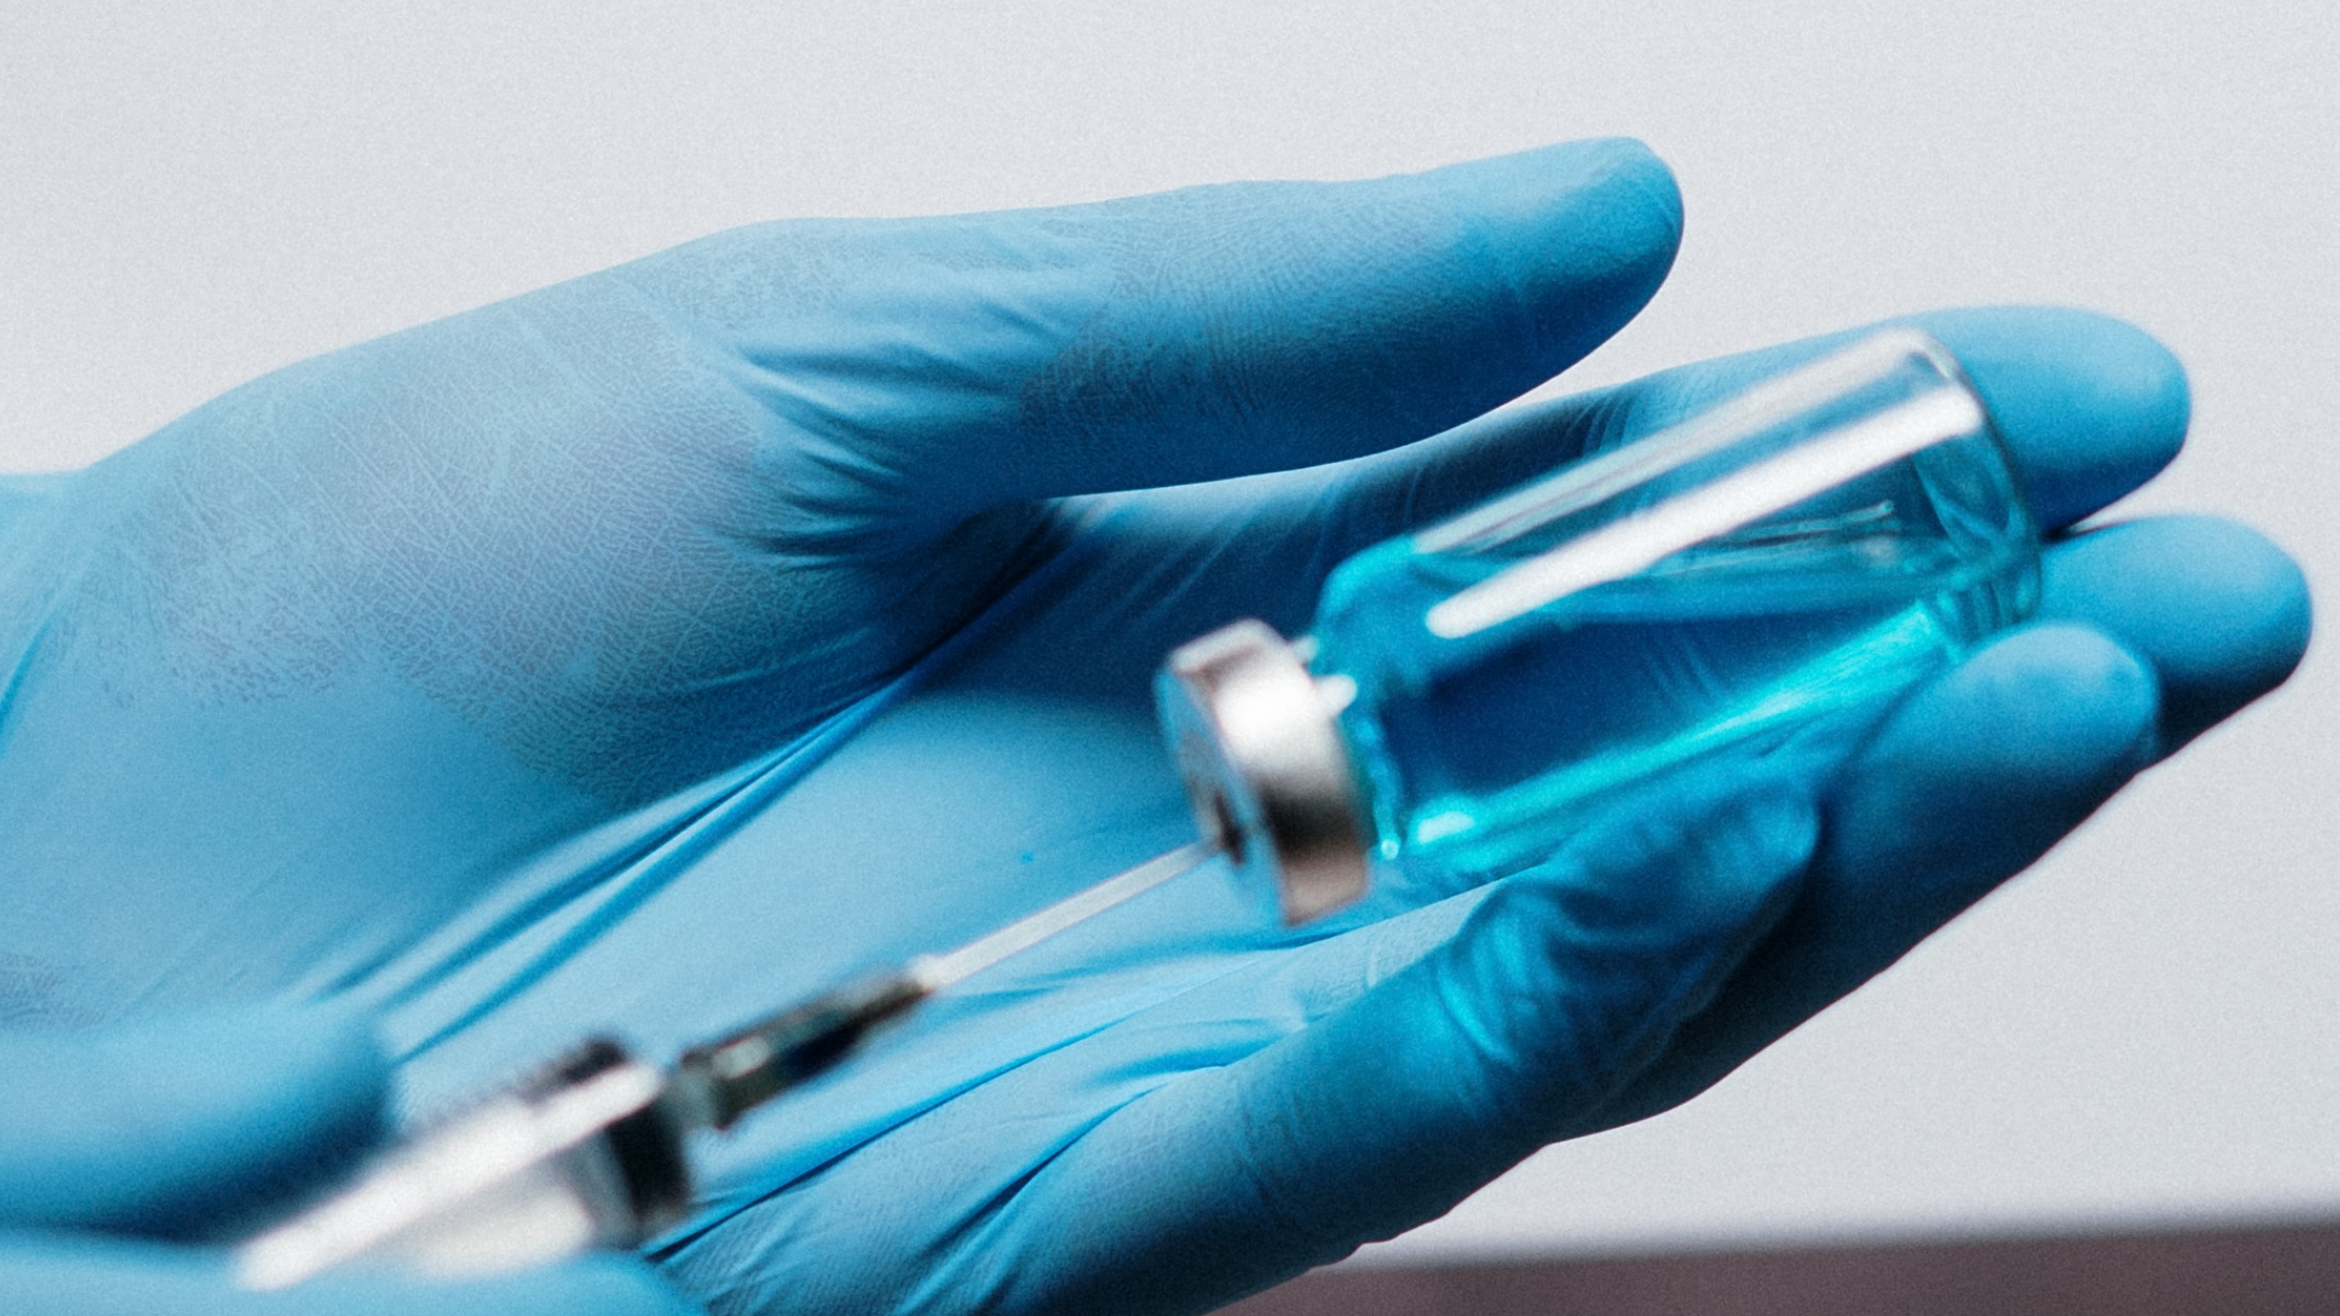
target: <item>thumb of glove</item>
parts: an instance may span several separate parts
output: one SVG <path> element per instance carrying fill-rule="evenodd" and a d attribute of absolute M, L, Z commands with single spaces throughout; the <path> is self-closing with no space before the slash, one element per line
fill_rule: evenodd
<path fill-rule="evenodd" d="M 1093 1231 L 1056 1235 L 1047 1256 L 1028 1258 L 1019 1275 L 1048 1310 L 1201 1311 L 1434 1217 L 1543 1144 L 1586 1130 L 1595 1111 L 1657 1055 L 1682 1021 L 1694 1015 L 1787 907 L 1819 830 L 1811 802 L 1789 788 L 1769 784 L 1686 800 L 1605 826 L 1547 865 L 1496 884 L 1448 942 L 1320 1021 L 1227 1068 L 1200 1072 L 1116 1113 L 1039 1175 L 1029 1199 L 1080 1190 L 1076 1178 L 1118 1200 Z M 1109 1191 L 1143 1164 L 1143 1191 Z M 1146 1260 L 1132 1259 L 1132 1239 L 1145 1239 Z"/>
<path fill-rule="evenodd" d="M 280 1196 L 347 1163 L 376 1141 L 389 1074 L 367 1026 L 341 1011 L 245 1008 L 168 1016 L 94 1031 L 0 1032 L 0 1224 L 190 1237 L 236 1227 Z"/>

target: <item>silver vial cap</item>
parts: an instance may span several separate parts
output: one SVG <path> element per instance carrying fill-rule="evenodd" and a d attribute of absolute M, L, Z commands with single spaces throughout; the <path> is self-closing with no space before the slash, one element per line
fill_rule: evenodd
<path fill-rule="evenodd" d="M 1284 922 L 1295 925 L 1351 903 L 1367 890 L 1370 845 L 1350 755 L 1334 719 L 1336 710 L 1291 644 L 1262 622 L 1244 619 L 1175 649 L 1156 680 L 1160 719 L 1205 838 L 1224 847 L 1241 876 L 1259 889 L 1274 889 Z"/>

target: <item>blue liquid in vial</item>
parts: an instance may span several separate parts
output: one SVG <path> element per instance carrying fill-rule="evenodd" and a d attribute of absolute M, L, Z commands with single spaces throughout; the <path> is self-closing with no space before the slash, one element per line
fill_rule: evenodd
<path fill-rule="evenodd" d="M 1316 619 L 1313 669 L 1321 682 L 1355 682 L 1355 696 L 1338 717 L 1371 807 L 1379 854 L 1410 874 L 1478 881 L 1540 861 L 1633 788 L 1726 755 L 1767 756 L 1808 745 L 1839 748 L 1892 706 L 1894 697 L 2033 607 L 2038 592 L 2036 535 L 1994 440 L 1979 436 L 1939 446 L 1737 531 L 1676 552 L 1638 573 L 1578 590 L 1462 639 L 1435 635 L 1426 621 L 1431 607 L 1551 546 L 1537 537 L 1470 551 L 1423 552 L 1418 536 L 1389 541 L 1349 559 L 1328 580 Z"/>

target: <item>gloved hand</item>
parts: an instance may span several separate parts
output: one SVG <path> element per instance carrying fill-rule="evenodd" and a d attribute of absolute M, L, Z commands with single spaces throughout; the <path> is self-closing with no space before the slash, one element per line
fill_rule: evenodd
<path fill-rule="evenodd" d="M 375 1141 L 388 1071 L 368 1032 L 342 1012 L 210 1011 L 92 1032 L 0 1031 L 0 1294 L 8 1311 L 54 1316 L 113 1313 L 147 1316 L 365 1316 L 573 1316 L 681 1316 L 693 1309 L 637 1260 L 606 1257 L 482 1283 L 401 1283 L 381 1276 L 335 1277 L 284 1293 L 254 1294 L 233 1287 L 226 1255 L 184 1240 L 281 1204 L 306 1183 L 345 1166 Z"/>
<path fill-rule="evenodd" d="M 290 368 L 230 394 L 83 474 L 27 484 L 0 525 L 0 661 L 13 664 L 0 723 L 0 1006 L 110 1016 L 231 994 L 349 994 L 383 1009 L 423 1102 L 528 1065 L 591 1026 L 614 1025 L 657 1053 L 877 962 L 953 944 L 1192 836 L 1182 797 L 1151 727 L 1146 679 L 1167 648 L 1241 614 L 1301 629 L 1325 571 L 1351 551 L 1590 449 L 1623 442 L 1824 348 L 1805 343 L 1461 424 L 1574 362 L 1639 309 L 1671 261 L 1680 208 L 1664 168 L 1632 144 L 1593 142 L 1366 184 L 1226 186 L 1061 210 L 922 220 L 759 225 Z M 709 1217 L 661 1251 L 684 1284 L 726 1310 L 1195 1311 L 1433 1215 L 1535 1146 L 1677 1104 L 1870 975 L 2055 841 L 2135 772 L 2283 679 L 2305 643 L 2306 597 L 2292 565 L 2245 529 L 2167 518 L 2074 535 L 2050 552 L 2044 614 L 1913 695 L 1842 770 L 1818 780 L 1684 782 L 1679 798 L 1488 889 L 1285 934 L 1208 869 L 969 984 L 832 1081 L 752 1120 L 717 1150 Z M 2151 476 L 2182 440 L 2187 394 L 2175 361 L 2136 330 L 2074 311 L 2002 310 L 1919 317 L 1961 356 L 2000 420 L 2045 523 L 2069 527 Z"/>

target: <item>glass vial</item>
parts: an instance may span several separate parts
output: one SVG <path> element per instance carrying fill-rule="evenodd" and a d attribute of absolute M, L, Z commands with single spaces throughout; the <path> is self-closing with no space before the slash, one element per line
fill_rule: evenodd
<path fill-rule="evenodd" d="M 1284 917 L 1294 922 L 1355 899 L 1376 864 L 1449 890 L 1541 861 L 1604 808 L 1626 807 L 1630 791 L 1694 765 L 1842 743 L 1888 709 L 1893 697 L 2032 609 L 2038 593 L 2038 532 L 1984 407 L 1947 349 L 1913 329 L 1882 331 L 1653 436 L 1570 464 L 1447 521 L 1359 552 L 1328 577 L 1310 637 L 1290 644 L 1259 622 L 1237 623 L 1174 652 L 1158 683 L 1164 722 L 1205 831 L 1282 898 Z"/>

